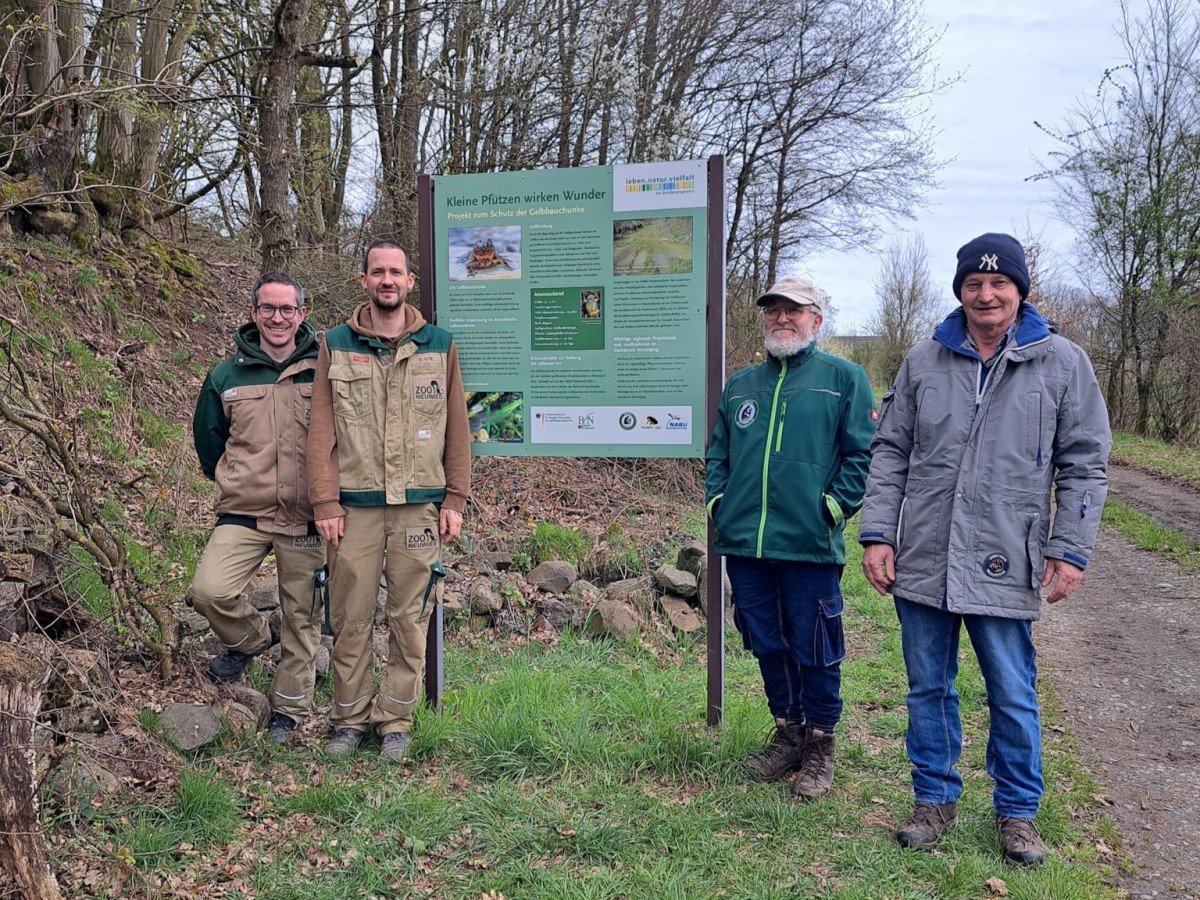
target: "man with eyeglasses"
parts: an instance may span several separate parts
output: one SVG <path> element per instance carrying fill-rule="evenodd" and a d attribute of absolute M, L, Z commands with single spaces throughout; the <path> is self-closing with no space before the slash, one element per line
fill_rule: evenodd
<path fill-rule="evenodd" d="M 250 319 L 234 333 L 235 353 L 210 371 L 201 390 L 193 420 L 195 446 L 204 475 L 217 483 L 216 524 L 188 592 L 194 608 L 203 614 L 226 649 L 208 665 L 211 676 L 222 683 L 238 679 L 254 660 L 278 641 L 283 644 L 270 695 L 273 714 L 266 733 L 269 743 L 287 743 L 311 709 L 323 606 L 325 544 L 316 529 L 308 495 L 306 461 L 313 382 L 318 352 L 316 331 L 307 321 L 303 287 L 288 274 L 273 272 L 260 277 L 253 286 Z M 271 633 L 266 618 L 240 595 L 269 552 L 275 555 L 282 618 L 279 636 Z"/>
<path fill-rule="evenodd" d="M 706 505 L 715 527 L 717 552 L 724 556 L 733 591 L 734 621 L 746 646 L 757 658 L 774 727 L 768 746 L 747 760 L 747 774 L 757 781 L 774 782 L 794 772 L 792 797 L 805 802 L 827 795 L 834 778 L 835 728 L 841 716 L 840 665 L 845 653 L 840 579 L 845 560 L 843 528 L 861 504 L 870 460 L 869 450 L 876 416 L 871 388 L 863 368 L 817 349 L 814 343 L 823 321 L 822 294 L 808 278 L 785 277 L 756 301 L 763 312 L 763 336 L 768 358 L 733 375 L 725 386 L 707 455 Z"/>

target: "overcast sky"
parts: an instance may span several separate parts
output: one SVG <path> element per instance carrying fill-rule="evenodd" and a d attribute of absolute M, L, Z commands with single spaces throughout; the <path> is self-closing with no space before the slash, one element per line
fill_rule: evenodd
<path fill-rule="evenodd" d="M 1116 0 L 1011 0 L 1002 4 L 967 4 L 957 0 L 926 0 L 926 18 L 932 26 L 946 29 L 936 52 L 943 73 L 962 72 L 962 80 L 933 102 L 934 125 L 940 132 L 937 143 L 941 158 L 950 159 L 914 221 L 902 223 L 890 234 L 906 231 L 922 233 L 930 253 L 930 269 L 936 284 L 944 291 L 948 310 L 953 299 L 950 287 L 958 247 L 982 232 L 1039 233 L 1063 266 L 1070 268 L 1072 233 L 1054 218 L 1050 185 L 1024 180 L 1039 170 L 1038 159 L 1047 159 L 1055 143 L 1034 125 L 1035 121 L 1057 126 L 1080 96 L 1094 92 L 1105 69 L 1121 61 L 1121 45 L 1114 29 L 1120 12 Z M 829 293 L 837 313 L 837 333 L 859 332 L 876 307 L 872 286 L 879 270 L 879 254 L 887 240 L 877 250 L 851 254 L 825 253 L 807 258 L 796 267 Z"/>

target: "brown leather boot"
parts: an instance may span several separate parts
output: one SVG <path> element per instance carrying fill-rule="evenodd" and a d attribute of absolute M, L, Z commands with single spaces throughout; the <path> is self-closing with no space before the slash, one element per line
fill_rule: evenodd
<path fill-rule="evenodd" d="M 762 782 L 775 782 L 800 767 L 807 731 L 803 724 L 787 722 L 777 723 L 774 736 L 764 749 L 750 756 L 745 763 L 747 774 L 751 779 Z"/>
<path fill-rule="evenodd" d="M 906 822 L 897 829 L 896 834 L 897 841 L 902 847 L 928 851 L 933 849 L 943 832 L 957 823 L 957 810 L 956 803 L 936 804 L 917 802 L 912 814 Z"/>
<path fill-rule="evenodd" d="M 1035 867 L 1041 864 L 1049 854 L 1049 850 L 1039 836 L 1032 820 L 999 816 L 998 821 L 1000 841 L 1004 861 L 1014 866 Z"/>
<path fill-rule="evenodd" d="M 809 726 L 800 766 L 792 785 L 793 798 L 802 801 L 810 801 L 827 795 L 831 788 L 834 775 L 835 751 L 835 739 L 833 734 Z"/>

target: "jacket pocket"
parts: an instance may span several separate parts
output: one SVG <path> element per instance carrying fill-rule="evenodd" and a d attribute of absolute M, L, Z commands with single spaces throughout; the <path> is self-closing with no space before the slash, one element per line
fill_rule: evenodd
<path fill-rule="evenodd" d="M 1040 590 L 1045 567 L 1045 560 L 1043 554 L 1043 544 L 1041 532 L 1041 521 L 1039 517 L 1035 517 L 1031 523 L 1027 536 L 1026 545 L 1026 551 L 1030 567 L 1030 587 L 1036 590 Z"/>
<path fill-rule="evenodd" d="M 311 419 L 311 411 L 313 388 L 313 384 L 301 384 L 297 386 L 297 392 L 294 406 L 296 419 L 304 429 L 308 429 Z"/>
<path fill-rule="evenodd" d="M 841 593 L 819 600 L 820 613 L 817 617 L 817 633 L 815 637 L 815 658 L 827 666 L 840 662 L 845 656 L 845 647 L 843 621 L 844 600 Z"/>
<path fill-rule="evenodd" d="M 347 421 L 358 421 L 370 415 L 372 411 L 372 367 L 368 365 L 330 365 L 329 376 L 332 387 L 334 412 L 336 416 Z"/>

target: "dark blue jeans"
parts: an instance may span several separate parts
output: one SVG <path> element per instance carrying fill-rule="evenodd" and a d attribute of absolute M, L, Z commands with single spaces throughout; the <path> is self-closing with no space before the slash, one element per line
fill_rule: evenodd
<path fill-rule="evenodd" d="M 957 801 L 962 791 L 962 779 L 956 767 L 963 745 L 958 693 L 954 685 L 957 673 L 960 629 L 966 627 L 984 679 L 990 716 L 985 768 L 995 781 L 993 801 L 996 814 L 1019 818 L 1034 818 L 1043 792 L 1040 722 L 1036 683 L 1036 657 L 1030 621 L 978 615 L 960 615 L 896 597 L 895 602 L 901 626 L 902 644 L 909 684 L 907 746 L 916 801 L 941 804 Z"/>
<path fill-rule="evenodd" d="M 746 646 L 758 660 L 770 711 L 775 718 L 806 723 L 831 733 L 841 717 L 840 664 L 845 655 L 840 584 L 842 567 L 834 564 L 817 564 L 728 556 L 725 565 L 733 588 L 734 620 Z"/>

